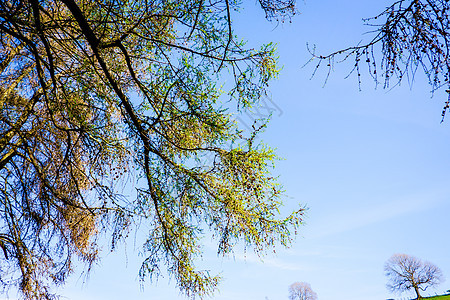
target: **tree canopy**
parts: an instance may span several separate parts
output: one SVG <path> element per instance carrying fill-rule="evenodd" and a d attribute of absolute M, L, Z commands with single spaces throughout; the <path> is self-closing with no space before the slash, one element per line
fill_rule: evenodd
<path fill-rule="evenodd" d="M 389 282 L 387 286 L 389 290 L 396 292 L 402 292 L 410 290 L 414 290 L 418 299 L 422 298 L 420 291 L 424 291 L 429 287 L 435 286 L 443 281 L 442 271 L 435 265 L 429 262 L 424 262 L 416 257 L 404 254 L 394 254 L 386 263 L 384 269 L 385 269 L 385 273 L 389 280 Z"/>
<path fill-rule="evenodd" d="M 295 282 L 289 286 L 289 300 L 317 300 L 317 295 L 312 289 L 309 283 L 303 282 Z"/>
<path fill-rule="evenodd" d="M 279 244 L 288 245 L 293 232 L 301 222 L 303 208 L 282 219 L 279 215 L 281 187 L 269 173 L 275 155 L 269 147 L 253 142 L 264 126 L 253 126 L 253 132 L 245 135 L 227 111 L 223 98 L 235 99 L 238 109 L 248 109 L 264 95 L 269 82 L 278 72 L 273 44 L 263 45 L 260 50 L 249 49 L 233 32 L 231 14 L 238 5 L 236 1 L 61 0 L 17 0 L 0 2 L 0 246 L 2 250 L 0 277 L 5 287 L 16 286 L 27 300 L 53 298 L 52 285 L 63 284 L 78 259 L 90 266 L 99 258 L 100 236 L 105 233 L 110 236 L 112 248 L 141 222 L 148 230 L 144 248 L 146 257 L 140 270 L 141 278 L 155 278 L 164 267 L 175 279 L 180 290 L 187 295 L 207 296 L 215 289 L 220 278 L 195 268 L 194 261 L 201 253 L 200 238 L 211 231 L 218 244 L 218 253 L 225 256 L 239 240 L 259 254 Z M 293 1 L 261 0 L 260 5 L 270 20 L 289 18 L 295 11 Z M 120 187 L 131 178 L 139 178 L 135 199 L 124 196 Z M 223 87 L 224 78 L 232 78 L 232 84 Z"/>
<path fill-rule="evenodd" d="M 254 140 L 265 124 L 254 123 L 252 132 L 244 133 L 227 110 L 230 98 L 239 110 L 252 109 L 265 94 L 269 83 L 278 74 L 274 44 L 262 45 L 260 49 L 250 49 L 233 31 L 232 14 L 240 6 L 238 1 L 174 0 L 12 0 L 0 2 L 0 246 L 0 280 L 5 287 L 17 287 L 26 299 L 53 298 L 52 286 L 64 283 L 78 259 L 89 267 L 99 259 L 101 236 L 109 235 L 112 250 L 131 231 L 145 223 L 147 238 L 143 246 L 146 256 L 140 271 L 141 278 L 155 278 L 166 268 L 184 294 L 201 296 L 212 294 L 220 278 L 195 268 L 195 259 L 202 254 L 200 238 L 211 233 L 217 242 L 219 255 L 227 255 L 239 241 L 260 254 L 278 244 L 287 246 L 302 220 L 302 207 L 285 217 L 279 215 L 282 188 L 269 172 L 276 157 L 272 149 Z M 313 54 L 320 62 L 326 62 L 331 71 L 336 57 L 355 58 L 355 72 L 359 75 L 361 61 L 365 61 L 376 82 L 380 72 L 387 86 L 391 79 L 413 78 L 419 66 L 426 72 L 433 90 L 449 84 L 448 45 L 448 2 L 443 0 L 398 0 L 376 17 L 375 36 L 372 41 L 324 56 Z M 258 4 L 265 13 L 268 20 L 283 21 L 292 17 L 296 11 L 294 0 L 259 0 Z M 121 188 L 136 177 L 136 197 L 126 197 Z M 446 101 L 442 115 L 450 106 Z M 373 49 L 382 44 L 380 53 Z"/>

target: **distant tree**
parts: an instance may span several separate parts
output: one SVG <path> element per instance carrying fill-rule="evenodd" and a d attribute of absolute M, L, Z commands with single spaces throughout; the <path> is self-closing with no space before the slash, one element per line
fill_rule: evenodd
<path fill-rule="evenodd" d="M 416 293 L 417 299 L 421 299 L 422 297 L 419 291 L 424 291 L 429 287 L 437 285 L 443 281 L 443 276 L 441 270 L 433 264 L 429 262 L 425 262 L 415 257 L 404 254 L 394 254 L 386 263 L 384 268 L 386 276 L 388 277 L 389 281 L 387 285 L 388 289 L 394 292 L 402 292 L 412 290 Z"/>
<path fill-rule="evenodd" d="M 317 299 L 317 295 L 312 289 L 309 283 L 303 282 L 295 282 L 289 286 L 289 299 L 292 300 L 315 300 Z"/>

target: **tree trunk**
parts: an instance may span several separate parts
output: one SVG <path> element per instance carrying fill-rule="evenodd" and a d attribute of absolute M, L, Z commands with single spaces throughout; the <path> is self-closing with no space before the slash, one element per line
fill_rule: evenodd
<path fill-rule="evenodd" d="M 420 295 L 419 288 L 416 286 L 414 286 L 415 294 L 416 292 L 417 298 L 415 299 L 422 299 L 422 296 Z"/>

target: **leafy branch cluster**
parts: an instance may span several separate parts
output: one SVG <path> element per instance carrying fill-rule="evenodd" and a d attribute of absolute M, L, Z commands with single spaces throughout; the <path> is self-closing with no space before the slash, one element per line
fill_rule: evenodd
<path fill-rule="evenodd" d="M 222 76 L 232 76 L 234 84 L 227 92 L 242 107 L 251 107 L 264 93 L 269 81 L 278 74 L 273 45 L 265 45 L 259 50 L 249 49 L 233 34 L 231 17 L 236 1 L 62 0 L 15 0 L 0 2 L 0 159 L 0 246 L 4 253 L 0 260 L 0 277 L 5 287 L 17 286 L 26 299 L 49 299 L 54 297 L 50 289 L 53 284 L 63 284 L 72 270 L 75 257 L 90 266 L 99 258 L 99 238 L 102 233 L 110 235 L 112 249 L 141 221 L 149 229 L 144 248 L 146 256 L 140 271 L 141 279 L 158 276 L 163 265 L 174 276 L 181 291 L 190 296 L 211 294 L 220 279 L 194 267 L 194 261 L 201 254 L 200 239 L 210 229 L 218 241 L 218 253 L 228 254 L 239 240 L 259 253 L 278 244 L 289 245 L 291 233 L 301 222 L 302 208 L 281 220 L 278 215 L 281 188 L 269 173 L 275 156 L 271 149 L 252 143 L 257 130 L 247 140 L 220 102 L 222 92 L 219 84 Z M 284 18 L 293 13 L 293 1 L 264 1 L 259 2 L 269 18 Z M 121 196 L 120 188 L 132 175 L 140 178 L 136 200 Z M 202 158 L 213 153 L 214 160 L 206 162 Z"/>

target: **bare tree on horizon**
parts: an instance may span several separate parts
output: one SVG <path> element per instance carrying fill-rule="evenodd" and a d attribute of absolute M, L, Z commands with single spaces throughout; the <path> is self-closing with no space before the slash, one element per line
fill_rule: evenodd
<path fill-rule="evenodd" d="M 386 287 L 393 292 L 402 292 L 412 290 L 416 293 L 417 299 L 423 299 L 419 291 L 424 291 L 429 287 L 440 284 L 444 279 L 442 272 L 437 266 L 429 262 L 424 262 L 416 257 L 405 254 L 394 254 L 386 263 L 384 268 L 386 276 L 389 278 L 389 282 Z"/>
<path fill-rule="evenodd" d="M 317 295 L 312 289 L 309 283 L 303 282 L 295 282 L 289 286 L 289 299 L 292 300 L 317 300 Z"/>

